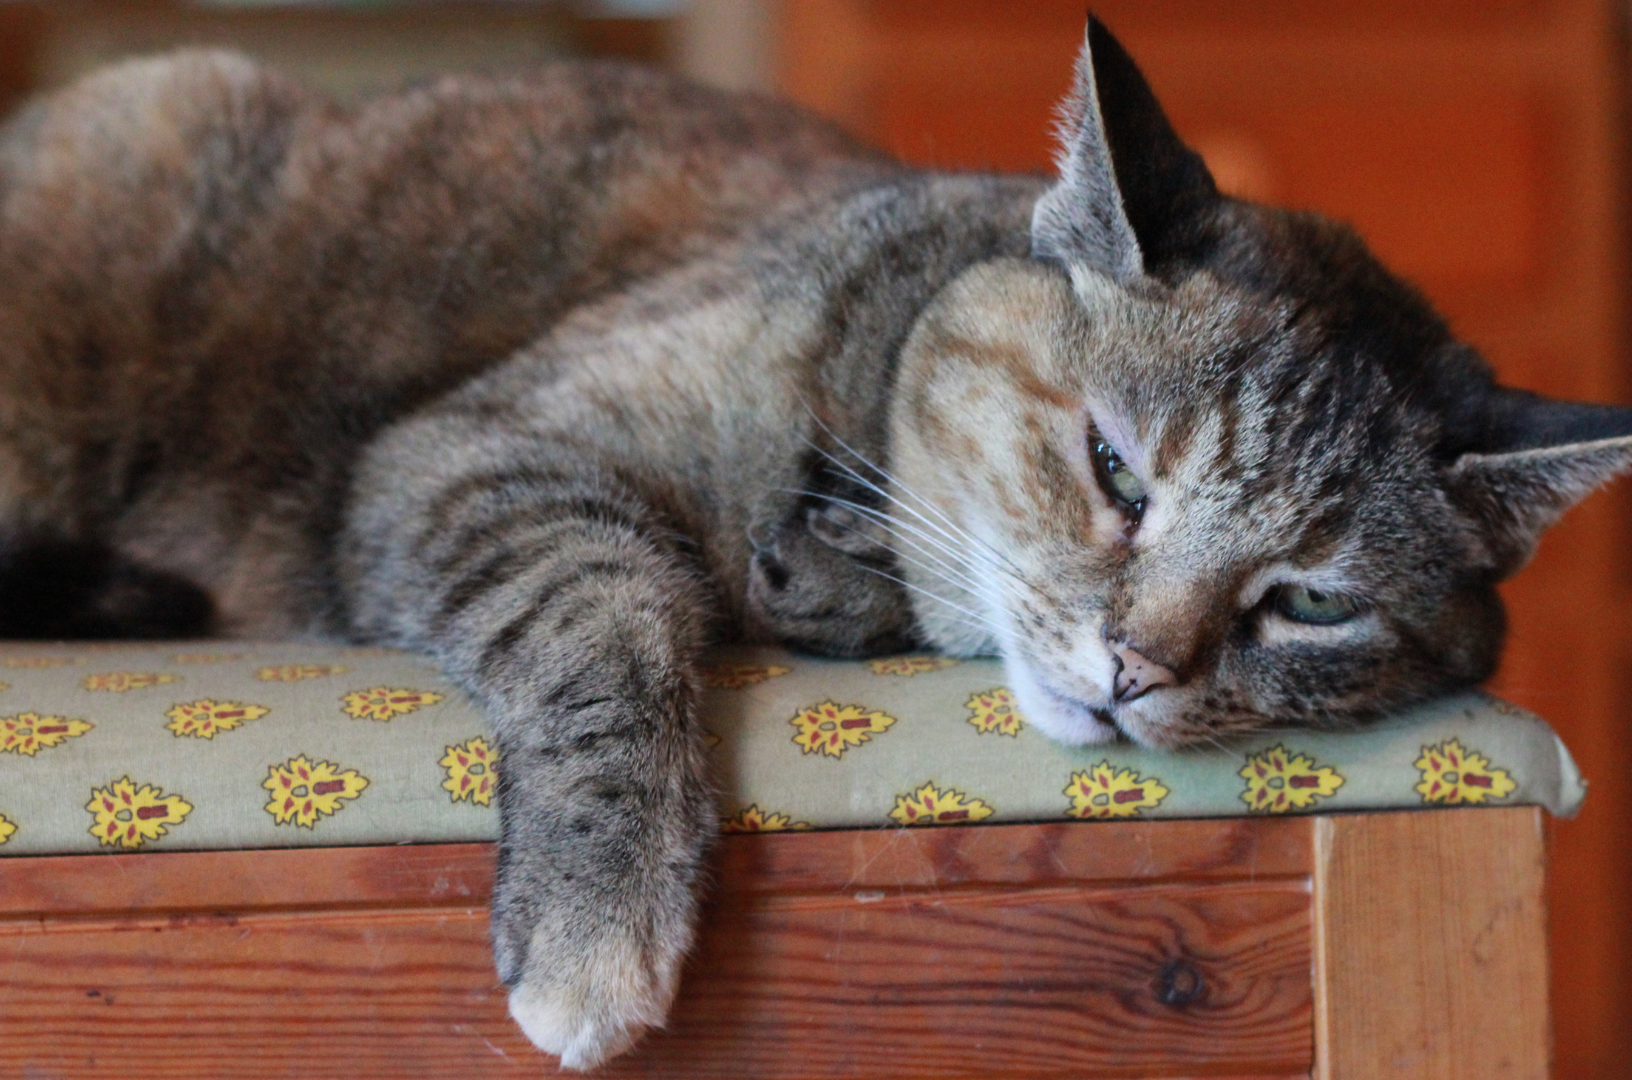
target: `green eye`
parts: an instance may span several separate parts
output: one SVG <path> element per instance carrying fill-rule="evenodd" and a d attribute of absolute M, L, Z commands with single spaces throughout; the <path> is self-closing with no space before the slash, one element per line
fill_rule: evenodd
<path fill-rule="evenodd" d="M 1115 502 L 1136 521 L 1142 516 L 1148 494 L 1142 482 L 1109 443 L 1096 439 L 1092 444 L 1092 458 L 1096 479 L 1105 494 Z"/>
<path fill-rule="evenodd" d="M 1275 603 L 1276 610 L 1285 617 L 1294 621 L 1314 625 L 1334 625 L 1348 621 L 1358 613 L 1359 607 L 1355 600 L 1342 595 L 1299 586 L 1284 585 L 1278 588 Z"/>

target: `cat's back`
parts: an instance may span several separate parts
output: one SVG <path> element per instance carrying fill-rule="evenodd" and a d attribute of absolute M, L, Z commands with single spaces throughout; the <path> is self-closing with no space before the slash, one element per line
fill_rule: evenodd
<path fill-rule="evenodd" d="M 354 303 L 391 307 L 390 319 L 482 336 L 475 323 L 534 324 L 593 292 L 672 264 L 796 202 L 890 171 L 893 165 L 808 114 L 774 100 L 714 91 L 651 69 L 619 63 L 559 63 L 514 77 L 446 76 L 345 107 L 235 53 L 192 50 L 114 65 L 34 104 L 0 133 L 0 271 L 25 293 L 112 293 L 134 316 L 160 319 L 166 339 L 189 336 L 223 313 L 222 300 L 275 295 L 280 308 L 300 313 L 303 298 L 330 313 L 314 330 L 344 321 L 367 334 L 383 322 Z"/>
<path fill-rule="evenodd" d="M 377 430 L 549 332 L 567 313 L 682 263 L 716 258 L 733 240 L 792 208 L 879 180 L 900 168 L 793 106 L 713 91 L 653 70 L 607 63 L 558 63 L 515 77 L 447 76 L 354 104 L 341 104 L 234 53 L 189 51 L 114 66 L 33 103 L 0 131 L 0 532 L 29 541 L 109 544 L 128 557 L 198 582 L 225 605 L 260 610 L 260 584 L 318 564 L 358 451 Z M 241 603 L 221 599 L 239 581 L 258 583 Z"/>
<path fill-rule="evenodd" d="M 112 66 L 31 105 L 0 133 L 0 433 L 34 432 L 26 447 L 0 445 L 0 471 L 14 480 L 0 495 L 0 514 L 23 498 L 55 520 L 98 518 L 144 496 L 143 485 L 181 465 L 195 473 L 215 460 L 258 465 L 257 488 L 290 471 L 286 446 L 302 441 L 302 459 L 324 458 L 324 441 L 365 438 L 372 427 L 511 354 L 581 303 L 714 249 L 790 205 L 871 180 L 897 168 L 817 119 L 779 102 L 702 88 L 658 71 L 615 63 L 558 63 L 515 77 L 446 76 L 352 105 L 341 105 L 235 53 L 188 51 Z"/>

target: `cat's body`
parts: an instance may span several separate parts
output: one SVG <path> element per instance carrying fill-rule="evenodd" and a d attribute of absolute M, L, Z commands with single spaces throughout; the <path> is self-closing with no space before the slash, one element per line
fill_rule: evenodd
<path fill-rule="evenodd" d="M 1097 25 L 1081 70 L 1062 182 L 907 171 L 795 111 L 625 68 L 565 66 L 523 81 L 450 80 L 345 112 L 234 57 L 193 54 L 117 68 L 32 108 L 0 143 L 0 628 L 17 635 L 207 632 L 328 635 L 408 646 L 434 656 L 489 714 L 502 755 L 500 870 L 494 909 L 495 956 L 527 1033 L 571 1064 L 591 1064 L 663 1019 L 690 936 L 699 866 L 714 823 L 695 712 L 698 654 L 710 639 L 781 640 L 839 654 L 921 645 L 1003 654 L 1028 717 L 1058 738 L 1185 744 L 1271 723 L 1343 724 L 1488 675 L 1502 634 L 1494 582 L 1519 567 L 1542 527 L 1632 458 L 1632 419 L 1617 409 L 1550 404 L 1495 388 L 1484 365 L 1340 226 L 1225 199 L 1169 129 L 1130 61 Z"/>
<path fill-rule="evenodd" d="M 560 66 L 527 80 L 449 80 L 347 111 L 233 55 L 187 54 L 115 68 L 42 103 L 12 125 L 3 148 L 5 227 L 0 233 L 0 314 L 9 346 L 0 357 L 1 497 L 9 549 L 66 542 L 110 547 L 126 560 L 194 582 L 214 600 L 209 629 L 238 635 L 348 632 L 333 569 L 334 540 L 356 456 L 383 425 L 507 357 L 577 310 L 687 264 L 706 268 L 736 259 L 742 235 L 812 199 L 898 172 L 814 120 L 784 107 L 711 93 L 639 68 Z"/>

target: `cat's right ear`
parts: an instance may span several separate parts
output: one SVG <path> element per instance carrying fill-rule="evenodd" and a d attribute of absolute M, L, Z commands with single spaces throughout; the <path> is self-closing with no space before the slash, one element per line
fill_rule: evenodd
<path fill-rule="evenodd" d="M 1498 386 L 1489 397 L 1488 416 L 1478 450 L 1462 454 L 1447 470 L 1446 489 L 1453 502 L 1469 513 L 1479 527 L 1498 578 L 1517 572 L 1529 559 L 1541 537 L 1572 506 L 1615 477 L 1632 472 L 1632 409 L 1553 400 L 1523 391 Z"/>
<path fill-rule="evenodd" d="M 1200 258 L 1219 193 L 1200 156 L 1182 144 L 1134 61 L 1097 18 L 1090 16 L 1072 93 L 1062 105 L 1060 179 L 1036 204 L 1032 224 L 1032 256 L 1060 264 L 1069 270 L 1090 269 L 1123 285 L 1171 266 Z"/>

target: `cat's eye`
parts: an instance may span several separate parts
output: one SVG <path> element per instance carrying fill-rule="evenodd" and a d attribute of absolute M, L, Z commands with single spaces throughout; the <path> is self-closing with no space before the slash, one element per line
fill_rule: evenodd
<path fill-rule="evenodd" d="M 1091 454 L 1096 480 L 1106 495 L 1120 506 L 1123 511 L 1137 523 L 1145 509 L 1147 494 L 1144 484 L 1109 443 L 1096 437 L 1091 443 Z"/>
<path fill-rule="evenodd" d="M 1296 585 L 1283 585 L 1277 588 L 1274 602 L 1277 612 L 1293 621 L 1315 625 L 1335 625 L 1352 619 L 1360 610 L 1356 600 L 1341 594 Z"/>

